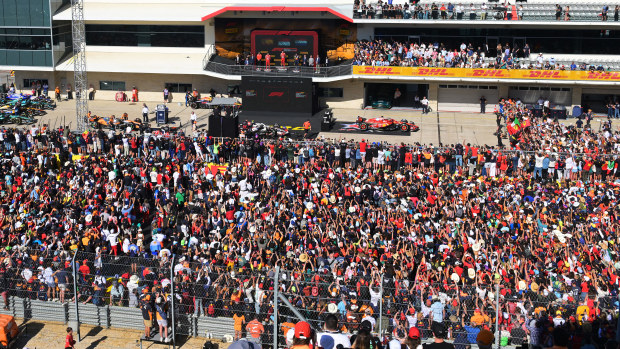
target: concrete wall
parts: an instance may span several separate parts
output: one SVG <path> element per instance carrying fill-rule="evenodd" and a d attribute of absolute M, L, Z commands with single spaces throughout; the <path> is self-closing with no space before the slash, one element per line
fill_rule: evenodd
<path fill-rule="evenodd" d="M 319 84 L 319 87 L 339 88 L 343 88 L 343 98 L 320 98 L 319 102 L 321 106 L 327 105 L 328 107 L 333 108 L 362 109 L 362 107 L 364 96 L 364 82 L 357 79 L 350 80 L 328 83 L 323 83 Z"/>
<path fill-rule="evenodd" d="M 204 95 L 212 88 L 219 93 L 227 93 L 227 85 L 235 85 L 241 83 L 238 81 L 229 81 L 201 75 L 178 75 L 156 74 L 135 74 L 113 73 L 88 73 L 88 84 L 94 86 L 96 91 L 95 96 L 95 100 L 114 100 L 117 91 L 103 91 L 99 90 L 99 81 L 125 81 L 126 92 L 130 98 L 133 85 L 137 87 L 139 91 L 139 99 L 145 101 L 163 101 L 163 91 L 165 83 L 181 83 L 192 84 L 192 88 L 195 88 Z M 18 89 L 22 89 L 23 79 L 48 79 L 50 88 L 50 92 L 54 90 L 55 86 L 59 86 L 64 98 L 66 84 L 73 84 L 73 72 L 46 72 L 20 71 L 16 73 L 16 85 Z M 184 102 L 184 93 L 172 93 L 172 103 Z M 22 91 L 26 92 L 30 89 L 28 87 Z"/>

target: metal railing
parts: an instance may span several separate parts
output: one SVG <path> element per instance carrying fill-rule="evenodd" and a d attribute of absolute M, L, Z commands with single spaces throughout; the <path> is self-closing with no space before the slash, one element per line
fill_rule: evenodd
<path fill-rule="evenodd" d="M 231 65 L 219 63 L 211 61 L 206 61 L 205 70 L 216 73 L 226 75 L 272 76 L 291 77 L 335 77 L 352 75 L 352 66 L 348 64 L 324 67 L 323 66 L 315 67 L 293 66 L 279 67 L 281 66 L 273 66 L 269 67 L 252 65 Z"/>
<path fill-rule="evenodd" d="M 212 57 L 216 52 L 215 46 L 216 45 L 212 44 L 207 47 L 207 50 L 204 57 L 203 56 L 203 61 L 202 63 L 203 69 L 206 69 L 207 65 L 210 61 Z"/>

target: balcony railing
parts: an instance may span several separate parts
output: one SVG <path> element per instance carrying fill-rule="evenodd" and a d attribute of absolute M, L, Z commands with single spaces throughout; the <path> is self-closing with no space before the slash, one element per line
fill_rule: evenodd
<path fill-rule="evenodd" d="M 313 67 L 291 66 L 279 67 L 281 66 L 270 66 L 272 67 L 245 65 L 231 65 L 219 63 L 207 60 L 204 69 L 208 71 L 225 75 L 265 76 L 283 76 L 290 77 L 294 76 L 303 77 L 321 77 L 325 78 L 352 75 L 352 66 L 348 64 L 324 67 Z"/>

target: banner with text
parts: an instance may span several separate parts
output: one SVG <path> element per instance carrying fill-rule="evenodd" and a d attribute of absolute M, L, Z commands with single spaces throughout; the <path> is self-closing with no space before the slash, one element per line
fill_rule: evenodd
<path fill-rule="evenodd" d="M 353 66 L 353 75 L 394 76 L 428 77 L 445 78 L 491 78 L 498 79 L 553 80 L 610 81 L 620 81 L 620 72 L 601 72 L 579 71 L 541 70 L 518 70 L 496 69 L 451 68 L 404 67 L 391 67 Z"/>

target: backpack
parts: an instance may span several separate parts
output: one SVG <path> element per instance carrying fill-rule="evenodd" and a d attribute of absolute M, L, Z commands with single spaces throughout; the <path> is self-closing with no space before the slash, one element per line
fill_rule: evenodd
<path fill-rule="evenodd" d="M 218 349 L 219 347 L 220 346 L 216 343 L 210 342 L 212 341 L 208 341 L 204 343 L 203 348 L 204 349 Z M 253 343 L 249 342 L 250 344 L 250 348 L 253 348 Z"/>

